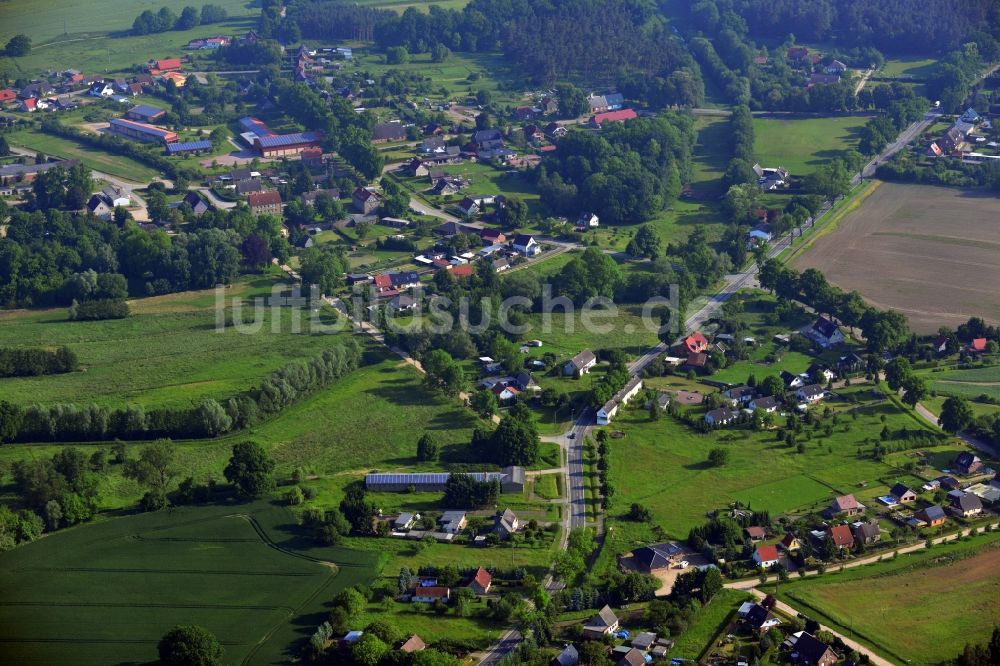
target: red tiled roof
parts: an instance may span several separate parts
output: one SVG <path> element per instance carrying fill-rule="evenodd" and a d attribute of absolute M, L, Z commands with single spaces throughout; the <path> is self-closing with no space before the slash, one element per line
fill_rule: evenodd
<path fill-rule="evenodd" d="M 763 546 L 757 549 L 757 557 L 760 562 L 776 561 L 780 559 L 776 545 L 766 545 L 768 546 Z"/>
<path fill-rule="evenodd" d="M 597 114 L 592 119 L 593 123 L 599 126 L 605 121 L 620 122 L 638 117 L 635 111 L 631 109 L 622 109 L 622 110 L 606 112 Z"/>
<path fill-rule="evenodd" d="M 689 335 L 685 340 L 685 345 L 689 351 L 696 353 L 702 351 L 708 347 L 708 340 L 699 330 Z"/>
<path fill-rule="evenodd" d="M 382 274 L 374 276 L 374 283 L 376 287 L 390 287 L 392 284 L 391 276 L 388 274 Z"/>
<path fill-rule="evenodd" d="M 451 273 L 455 278 L 462 277 L 467 277 L 473 275 L 473 266 L 466 264 L 464 265 L 455 266 L 451 271 Z"/>
<path fill-rule="evenodd" d="M 854 509 L 858 509 L 859 505 L 855 497 L 852 495 L 838 496 L 835 500 L 835 504 L 843 511 Z"/>
<path fill-rule="evenodd" d="M 766 534 L 764 528 L 757 526 L 746 527 L 747 534 L 753 538 L 757 538 L 760 539 L 764 538 Z"/>
<path fill-rule="evenodd" d="M 987 338 L 976 338 L 972 340 L 969 348 L 974 351 L 981 352 L 986 350 L 987 346 Z"/>
<path fill-rule="evenodd" d="M 840 546 L 845 546 L 852 545 L 854 541 L 854 538 L 848 525 L 839 525 L 829 529 L 829 534 L 835 545 Z"/>
<path fill-rule="evenodd" d="M 491 582 L 491 575 L 481 566 L 477 571 L 473 579 L 474 582 L 485 588 L 489 586 Z"/>
<path fill-rule="evenodd" d="M 444 598 L 448 597 L 450 592 L 448 587 L 433 587 L 429 586 L 427 587 L 419 587 L 415 592 L 415 596 Z"/>
<path fill-rule="evenodd" d="M 16 99 L 17 95 L 16 91 L 10 88 L 6 88 L 4 89 L 0 89 L 0 102 L 7 102 Z"/>
<path fill-rule="evenodd" d="M 251 193 L 247 197 L 250 207 L 256 207 L 272 205 L 280 205 L 282 201 L 280 193 L 276 190 L 267 190 L 267 191 Z"/>
<path fill-rule="evenodd" d="M 179 58 L 169 58 L 156 61 L 156 68 L 162 71 L 163 70 L 180 69 L 182 65 Z"/>

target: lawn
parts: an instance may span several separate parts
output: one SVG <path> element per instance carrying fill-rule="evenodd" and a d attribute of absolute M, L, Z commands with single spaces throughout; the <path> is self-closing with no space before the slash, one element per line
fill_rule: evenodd
<path fill-rule="evenodd" d="M 718 633 L 723 630 L 742 602 L 747 600 L 751 597 L 745 592 L 737 590 L 723 589 L 712 598 L 708 605 L 701 609 L 694 621 L 676 641 L 675 645 L 670 651 L 670 657 L 695 660 L 710 647 L 713 640 Z"/>
<path fill-rule="evenodd" d="M 129 157 L 112 154 L 64 138 L 51 135 L 35 130 L 23 129 L 7 134 L 7 140 L 13 145 L 64 159 L 76 159 L 92 169 L 135 181 L 148 181 L 159 175 L 157 171 Z"/>
<path fill-rule="evenodd" d="M 188 406 L 206 398 L 227 398 L 254 385 L 259 379 L 292 359 L 313 357 L 331 344 L 330 335 L 309 334 L 308 321 L 302 321 L 302 333 L 293 333 L 292 315 L 301 321 L 309 313 L 289 308 L 262 308 L 262 326 L 258 332 L 248 335 L 231 327 L 216 330 L 216 291 L 206 290 L 131 300 L 132 314 L 128 319 L 91 322 L 67 322 L 65 309 L 7 311 L 0 314 L 0 346 L 69 346 L 78 356 L 82 371 L 67 374 L 5 379 L 4 398 L 19 403 L 71 403 L 116 406 L 128 403 L 150 408 Z M 241 281 L 223 293 L 229 304 L 235 298 L 248 299 L 269 296 L 273 285 L 282 284 L 269 276 Z"/>
<path fill-rule="evenodd" d="M 755 157 L 763 167 L 785 166 L 793 175 L 801 176 L 811 172 L 821 165 L 840 156 L 847 150 L 856 148 L 860 131 L 869 118 L 864 116 L 847 116 L 789 120 L 772 118 L 754 117 L 755 143 L 754 149 Z"/>
<path fill-rule="evenodd" d="M 657 329 L 660 323 L 650 318 L 647 323 L 643 320 L 641 307 L 621 305 L 608 310 L 576 311 L 570 315 L 563 312 L 562 308 L 555 308 L 552 314 L 532 313 L 525 319 L 530 329 L 525 335 L 525 339 L 539 338 L 543 343 L 543 347 L 530 349 L 532 354 L 538 356 L 551 351 L 561 358 L 568 358 L 586 349 L 619 348 L 632 355 L 639 355 L 657 343 Z"/>
<path fill-rule="evenodd" d="M 995 601 L 1000 595 L 1000 578 L 996 575 L 1000 562 L 1000 536 L 991 534 L 977 537 L 972 541 L 938 546 L 875 564 L 848 570 L 832 575 L 792 581 L 781 586 L 780 595 L 798 609 L 861 639 L 899 661 L 911 663 L 941 663 L 958 656 L 966 643 L 985 643 L 1000 617 Z"/>
<path fill-rule="evenodd" d="M 696 123 L 698 134 L 693 156 L 694 173 L 692 179 L 692 189 L 699 195 L 721 194 L 723 190 L 722 177 L 726 169 L 730 152 L 730 140 L 729 121 L 728 117 L 710 116 L 697 116 Z"/>
<path fill-rule="evenodd" d="M 934 73 L 937 67 L 937 60 L 916 56 L 911 57 L 898 57 L 887 60 L 881 69 L 876 73 L 876 77 L 889 78 L 925 78 Z"/>
<path fill-rule="evenodd" d="M 63 531 L 0 555 L 0 596 L 7 601 L 0 606 L 0 660 L 4 663 L 148 663 L 156 660 L 156 641 L 176 624 L 199 624 L 215 634 L 226 650 L 226 663 L 289 664 L 327 612 L 327 601 L 345 586 L 372 582 L 381 556 L 347 549 L 314 547 L 297 535 L 290 512 L 262 500 L 248 505 L 224 504 L 194 508 L 182 508 L 115 519 Z M 319 560 L 340 563 L 339 568 L 322 565 Z"/>
<path fill-rule="evenodd" d="M 829 437 L 816 430 L 802 454 L 776 440 L 774 434 L 743 429 L 722 429 L 701 435 L 666 415 L 653 422 L 643 409 L 627 409 L 617 417 L 610 429 L 624 432 L 622 439 L 609 439 L 610 478 L 617 491 L 614 503 L 623 510 L 635 501 L 651 509 L 654 520 L 671 538 L 685 538 L 690 528 L 704 522 L 708 513 L 738 500 L 758 509 L 768 509 L 774 517 L 782 513 L 818 510 L 838 494 L 859 493 L 859 500 L 904 474 L 901 470 L 868 457 L 858 458 L 857 449 L 867 438 L 877 438 L 884 423 L 892 430 L 919 425 L 910 415 L 888 402 L 867 402 L 853 410 L 857 418 L 840 416 Z M 706 461 L 709 449 L 720 446 L 730 452 L 730 462 L 722 467 L 709 467 Z M 626 525 L 616 514 L 611 515 L 616 530 Z M 860 389 L 848 389 L 842 393 L 864 395 Z M 849 409 L 847 401 L 833 404 L 839 409 Z M 872 486 L 861 492 L 858 484 Z"/>
<path fill-rule="evenodd" d="M 562 497 L 563 493 L 563 478 L 562 474 L 552 473 L 541 475 L 536 477 L 534 483 L 534 493 L 539 497 L 545 499 L 556 499 Z"/>

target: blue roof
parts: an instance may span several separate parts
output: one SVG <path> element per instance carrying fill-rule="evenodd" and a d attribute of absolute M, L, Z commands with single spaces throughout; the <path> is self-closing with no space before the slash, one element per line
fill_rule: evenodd
<path fill-rule="evenodd" d="M 242 118 L 238 121 L 240 126 L 245 132 L 249 132 L 261 137 L 269 136 L 273 134 L 273 131 L 262 121 L 256 118 L 247 116 Z"/>
<path fill-rule="evenodd" d="M 282 135 L 276 135 L 259 137 L 259 143 L 262 148 L 269 148 L 315 142 L 319 142 L 319 136 L 314 132 L 304 132 Z"/>
<path fill-rule="evenodd" d="M 167 146 L 167 150 L 168 154 L 173 154 L 191 151 L 206 150 L 212 149 L 212 143 L 206 139 L 197 141 L 169 144 Z"/>
<path fill-rule="evenodd" d="M 161 114 L 166 113 L 165 109 L 146 104 L 139 104 L 129 110 L 129 113 L 133 113 L 149 117 Z"/>

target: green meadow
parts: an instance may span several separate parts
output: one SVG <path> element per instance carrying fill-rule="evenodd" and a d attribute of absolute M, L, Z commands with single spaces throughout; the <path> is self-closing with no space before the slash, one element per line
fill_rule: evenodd
<path fill-rule="evenodd" d="M 90 664 L 154 662 L 158 638 L 177 624 L 199 624 L 215 634 L 224 647 L 226 663 L 284 664 L 294 660 L 314 629 L 326 618 L 328 601 L 344 587 L 372 582 L 382 557 L 379 553 L 315 546 L 298 535 L 292 513 L 265 500 L 249 504 L 223 504 L 134 515 L 67 530 L 0 555 L 0 608 L 0 661 L 7 663 L 61 663 Z"/>
<path fill-rule="evenodd" d="M 842 155 L 848 150 L 855 149 L 859 140 L 859 132 L 869 118 L 865 116 L 829 117 L 787 120 L 778 118 L 754 117 L 755 143 L 754 149 L 755 159 L 764 167 L 786 167 L 793 175 L 800 176 L 810 173 L 820 166 Z"/>
<path fill-rule="evenodd" d="M 91 169 L 134 181 L 148 181 L 159 175 L 157 171 L 129 157 L 113 154 L 81 144 L 75 141 L 55 136 L 33 129 L 21 129 L 7 135 L 7 139 L 10 144 L 63 159 L 75 159 Z"/>

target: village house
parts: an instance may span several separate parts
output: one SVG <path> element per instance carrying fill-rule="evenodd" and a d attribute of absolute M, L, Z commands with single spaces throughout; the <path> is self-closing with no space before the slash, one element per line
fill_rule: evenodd
<path fill-rule="evenodd" d="M 905 485 L 901 483 L 896 483 L 890 491 L 890 495 L 899 503 L 910 503 L 916 501 L 917 497 L 916 493 Z"/>
<path fill-rule="evenodd" d="M 377 193 L 370 189 L 358 186 L 352 194 L 352 203 L 355 209 L 360 213 L 364 215 L 368 215 L 374 213 L 381 205 L 380 197 Z"/>
<path fill-rule="evenodd" d="M 198 192 L 194 191 L 188 191 L 181 201 L 181 204 L 186 204 L 190 206 L 193 214 L 199 216 L 206 212 L 214 208 L 204 200 Z"/>
<path fill-rule="evenodd" d="M 91 196 L 87 204 L 87 208 L 88 212 L 98 218 L 107 220 L 111 218 L 114 208 L 112 201 L 102 193 L 98 193 Z"/>
<path fill-rule="evenodd" d="M 407 132 L 405 127 L 399 122 L 378 123 L 373 129 L 372 138 L 372 143 L 379 144 L 389 142 L 402 141 L 407 138 Z"/>
<path fill-rule="evenodd" d="M 773 413 L 779 408 L 780 404 L 778 400 L 773 396 L 767 396 L 752 400 L 748 405 L 749 409 L 756 411 L 756 410 L 760 410 L 766 413 Z"/>
<path fill-rule="evenodd" d="M 837 325 L 827 317 L 821 316 L 814 322 L 812 326 L 803 330 L 803 334 L 824 349 L 844 342 L 845 338 Z"/>
<path fill-rule="evenodd" d="M 786 552 L 793 552 L 800 549 L 801 545 L 798 538 L 793 533 L 787 532 L 779 544 Z"/>
<path fill-rule="evenodd" d="M 598 425 L 607 425 L 616 414 L 620 406 L 624 405 L 641 390 L 643 383 L 641 378 L 637 376 L 633 376 L 620 391 L 619 391 L 597 411 L 596 419 Z"/>
<path fill-rule="evenodd" d="M 954 460 L 953 467 L 956 472 L 964 476 L 974 475 L 979 473 L 984 469 L 984 465 L 980 458 L 970 452 L 965 451 L 960 453 Z"/>
<path fill-rule="evenodd" d="M 766 608 L 759 604 L 754 604 L 747 612 L 743 619 L 746 626 L 758 635 L 765 633 L 769 630 L 774 627 L 780 626 L 781 622 Z"/>
<path fill-rule="evenodd" d="M 794 374 L 786 370 L 782 370 L 779 374 L 787 389 L 796 389 L 805 386 L 805 380 L 799 375 Z"/>
<path fill-rule="evenodd" d="M 723 407 L 709 411 L 706 413 L 704 418 L 705 422 L 711 426 L 718 426 L 727 425 L 737 420 L 739 416 L 739 412 L 731 410 L 729 407 Z"/>
<path fill-rule="evenodd" d="M 596 364 L 597 360 L 595 355 L 589 350 L 585 350 L 580 352 L 567 362 L 563 367 L 563 374 L 569 376 L 579 376 L 588 373 Z"/>
<path fill-rule="evenodd" d="M 809 404 L 821 401 L 825 394 L 825 389 L 821 386 L 817 384 L 813 384 L 799 387 L 795 393 L 796 396 L 799 401 Z"/>
<path fill-rule="evenodd" d="M 438 520 L 442 530 L 446 533 L 451 534 L 458 534 L 467 526 L 467 516 L 465 511 L 451 511 L 445 511 Z"/>
<path fill-rule="evenodd" d="M 623 122 L 638 118 L 637 113 L 631 109 L 624 109 L 616 111 L 610 111 L 596 114 L 590 119 L 589 124 L 591 128 L 600 129 L 604 122 Z"/>
<path fill-rule="evenodd" d="M 476 131 L 472 137 L 472 147 L 475 152 L 479 152 L 490 151 L 502 148 L 504 144 L 502 133 L 496 129 L 486 129 Z"/>
<path fill-rule="evenodd" d="M 479 214 L 480 210 L 480 206 L 477 200 L 470 197 L 466 197 L 456 206 L 461 214 L 466 217 L 473 217 Z"/>
<path fill-rule="evenodd" d="M 983 510 L 983 505 L 981 499 L 973 493 L 957 491 L 958 494 L 951 495 L 949 498 L 950 509 L 954 516 L 964 518 L 970 518 L 979 515 Z"/>
<path fill-rule="evenodd" d="M 705 352 L 709 347 L 709 342 L 705 336 L 699 331 L 695 331 L 684 339 L 683 344 L 684 350 L 688 353 L 696 353 Z"/>
<path fill-rule="evenodd" d="M 619 627 L 619 620 L 610 607 L 606 604 L 597 614 L 590 619 L 583 629 L 583 637 L 591 639 L 598 639 L 617 631 Z"/>
<path fill-rule="evenodd" d="M 414 591 L 411 597 L 411 603 L 434 603 L 439 600 L 446 603 L 450 600 L 450 590 L 448 587 L 434 586 L 418 586 Z"/>
<path fill-rule="evenodd" d="M 551 666 L 579 666 L 579 655 L 578 651 L 574 645 L 569 644 L 551 661 Z"/>
<path fill-rule="evenodd" d="M 544 130 L 545 134 L 551 139 L 555 140 L 563 137 L 568 133 L 568 129 L 566 127 L 555 122 L 547 124 Z"/>
<path fill-rule="evenodd" d="M 403 512 L 393 521 L 393 530 L 407 530 L 411 529 L 416 521 L 420 518 L 419 514 L 415 514 L 408 512 Z"/>
<path fill-rule="evenodd" d="M 793 645 L 792 658 L 793 663 L 808 666 L 832 666 L 838 659 L 837 654 L 827 645 L 808 633 L 802 632 Z"/>
<path fill-rule="evenodd" d="M 854 537 L 848 525 L 839 525 L 828 528 L 826 538 L 832 541 L 838 550 L 851 549 L 854 545 Z"/>
<path fill-rule="evenodd" d="M 519 234 L 514 237 L 512 244 L 513 249 L 527 257 L 532 257 L 536 255 L 541 251 L 541 247 L 535 239 L 531 235 Z"/>
<path fill-rule="evenodd" d="M 468 583 L 467 587 L 471 589 L 476 595 L 487 595 L 490 590 L 492 582 L 492 576 L 485 568 L 479 567 Z"/>
<path fill-rule="evenodd" d="M 825 513 L 830 517 L 845 515 L 846 516 L 852 516 L 862 512 L 865 508 L 856 499 L 852 493 L 847 495 L 838 496 L 828 508 Z"/>
<path fill-rule="evenodd" d="M 515 386 L 511 385 L 506 385 L 498 383 L 492 388 L 492 392 L 496 397 L 498 404 L 502 407 L 510 406 L 516 402 L 520 393 L 519 389 Z M 457 276 L 457 271 L 461 268 L 467 268 L 470 275 L 472 266 L 465 266 L 452 269 L 452 275 Z"/>
<path fill-rule="evenodd" d="M 521 522 L 513 511 L 508 508 L 494 516 L 494 529 L 502 539 L 506 539 L 518 531 L 521 526 Z"/>
<path fill-rule="evenodd" d="M 494 229 L 485 228 L 480 231 L 480 238 L 482 241 L 491 245 L 496 244 L 502 244 L 506 242 L 506 236 L 502 231 Z"/>
<path fill-rule="evenodd" d="M 576 227 L 581 228 L 597 228 L 599 225 L 599 218 L 596 214 L 589 212 L 582 212 L 578 218 L 576 223 Z"/>
<path fill-rule="evenodd" d="M 629 648 L 616 663 L 616 666 L 646 666 L 645 656 L 644 652 L 636 648 Z"/>
<path fill-rule="evenodd" d="M 932 505 L 914 513 L 914 518 L 919 526 L 934 527 L 944 524 L 947 518 L 943 508 L 937 505 Z"/>
<path fill-rule="evenodd" d="M 276 190 L 250 193 L 247 197 L 247 201 L 251 211 L 255 215 L 269 214 L 272 215 L 280 215 L 282 210 L 282 201 L 280 193 Z"/>
<path fill-rule="evenodd" d="M 982 354 L 987 351 L 988 341 L 986 338 L 973 338 L 967 349 L 967 352 L 974 355 Z"/>
<path fill-rule="evenodd" d="M 429 175 L 429 170 L 422 160 L 419 158 L 413 158 L 404 168 L 407 174 L 412 177 L 421 177 Z"/>
<path fill-rule="evenodd" d="M 760 541 L 766 538 L 766 532 L 764 528 L 759 526 L 751 526 L 744 529 L 744 531 L 748 538 L 752 541 Z"/>
<path fill-rule="evenodd" d="M 867 522 L 858 522 L 853 527 L 853 535 L 856 542 L 866 545 L 870 545 L 879 542 L 881 537 L 879 523 L 875 520 Z"/>
<path fill-rule="evenodd" d="M 638 570 L 649 573 L 659 570 L 670 569 L 683 551 L 680 547 L 672 543 L 662 543 L 638 548 L 633 551 L 631 559 L 633 564 Z"/>
<path fill-rule="evenodd" d="M 399 651 L 408 654 L 424 650 L 427 647 L 425 643 L 418 635 L 414 634 L 405 640 L 398 648 Z"/>
<path fill-rule="evenodd" d="M 780 563 L 780 557 L 776 546 L 772 545 L 758 547 L 754 552 L 752 558 L 756 565 L 761 568 L 769 568 Z"/>

